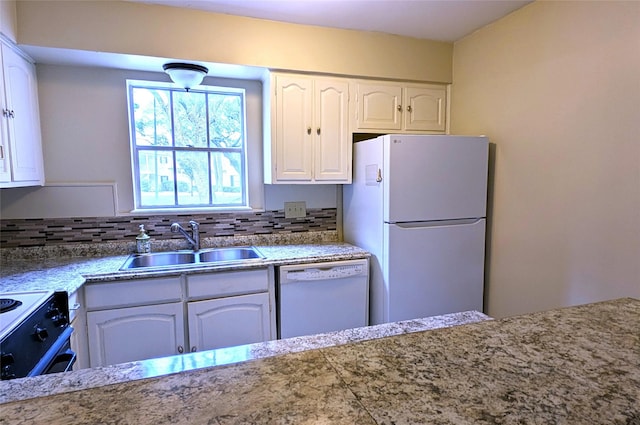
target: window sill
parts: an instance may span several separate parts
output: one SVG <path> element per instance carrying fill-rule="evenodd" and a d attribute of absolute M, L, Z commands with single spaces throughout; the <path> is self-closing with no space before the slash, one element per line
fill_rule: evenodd
<path fill-rule="evenodd" d="M 204 208 L 191 208 L 179 209 L 175 208 L 141 209 L 136 209 L 132 210 L 127 214 L 134 215 L 147 215 L 164 214 L 179 215 L 192 214 L 215 213 L 251 212 L 264 212 L 265 208 L 237 207 L 208 207 Z"/>

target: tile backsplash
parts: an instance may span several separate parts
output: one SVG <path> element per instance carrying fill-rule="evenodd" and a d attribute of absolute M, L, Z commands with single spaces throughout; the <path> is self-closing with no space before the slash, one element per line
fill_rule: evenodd
<path fill-rule="evenodd" d="M 0 220 L 0 248 L 45 247 L 53 245 L 88 243 L 107 243 L 128 241 L 135 242 L 139 224 L 144 224 L 150 236 L 156 241 L 182 239 L 182 235 L 170 233 L 170 225 L 176 221 L 186 228 L 189 220 L 195 220 L 200 223 L 201 238 L 227 238 L 250 236 L 272 235 L 276 237 L 296 234 L 316 232 L 337 232 L 336 208 L 308 209 L 306 218 L 286 219 L 283 210 L 277 210 L 261 212 L 202 214 L 99 217 L 40 219 L 16 219 Z"/>

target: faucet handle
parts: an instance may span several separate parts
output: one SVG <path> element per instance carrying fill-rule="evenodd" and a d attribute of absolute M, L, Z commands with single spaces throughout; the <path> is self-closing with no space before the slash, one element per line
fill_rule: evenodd
<path fill-rule="evenodd" d="M 189 225 L 194 229 L 198 229 L 199 227 L 199 223 L 194 220 L 190 220 L 192 221 L 189 221 Z"/>

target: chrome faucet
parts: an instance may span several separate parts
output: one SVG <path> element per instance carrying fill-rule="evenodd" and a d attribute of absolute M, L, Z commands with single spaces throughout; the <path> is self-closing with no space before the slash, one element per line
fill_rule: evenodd
<path fill-rule="evenodd" d="M 171 233 L 179 233 L 183 235 L 191 245 L 194 251 L 200 251 L 200 246 L 199 223 L 193 220 L 188 222 L 191 228 L 191 235 L 178 223 L 173 223 L 171 226 Z"/>

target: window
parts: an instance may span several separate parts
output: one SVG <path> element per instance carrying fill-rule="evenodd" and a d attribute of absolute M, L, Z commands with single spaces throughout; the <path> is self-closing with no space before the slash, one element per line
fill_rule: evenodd
<path fill-rule="evenodd" d="M 128 80 L 128 93 L 135 209 L 192 209 L 209 208 L 232 209 L 239 207 L 249 207 L 246 121 L 245 88 L 202 86 L 188 92 L 171 84 Z"/>

